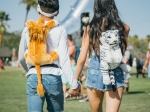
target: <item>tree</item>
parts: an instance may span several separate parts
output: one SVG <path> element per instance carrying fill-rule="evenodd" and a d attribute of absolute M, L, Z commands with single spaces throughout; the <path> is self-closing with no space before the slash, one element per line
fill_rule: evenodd
<path fill-rule="evenodd" d="M 138 38 L 138 36 L 136 35 L 132 36 L 128 36 L 130 37 L 128 38 L 130 43 L 139 50 L 143 53 L 146 54 L 148 41 L 147 42 L 147 38 L 143 39 Z"/>
<path fill-rule="evenodd" d="M 147 35 L 147 39 L 149 43 L 150 41 L 150 35 Z"/>
<path fill-rule="evenodd" d="M 26 5 L 26 10 L 25 23 L 27 19 L 27 17 L 31 7 L 36 8 L 37 4 L 37 0 L 20 0 L 22 1 L 18 4 L 26 4 L 27 6 Z"/>
<path fill-rule="evenodd" d="M 9 14 L 4 13 L 6 12 L 0 12 L 0 47 L 2 42 L 2 37 L 3 35 L 6 31 L 6 26 L 8 26 L 8 24 L 3 21 L 7 21 L 10 20 L 9 15 Z"/>
<path fill-rule="evenodd" d="M 16 32 L 10 33 L 6 32 L 3 36 L 3 42 L 1 46 L 3 47 L 7 47 L 12 50 L 14 48 L 18 51 L 20 41 L 21 37 L 21 33 L 20 32 Z"/>

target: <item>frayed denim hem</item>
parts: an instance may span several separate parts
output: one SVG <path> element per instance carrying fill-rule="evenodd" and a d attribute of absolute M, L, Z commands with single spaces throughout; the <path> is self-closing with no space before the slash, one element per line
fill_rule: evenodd
<path fill-rule="evenodd" d="M 103 93 L 104 92 L 109 91 L 113 88 L 108 88 L 110 89 L 104 89 Z M 119 86 L 115 89 L 117 89 L 121 87 L 123 87 L 124 90 L 124 86 L 122 85 Z"/>
<path fill-rule="evenodd" d="M 86 84 L 87 87 L 92 88 L 96 90 L 103 91 L 104 93 L 104 90 L 102 89 L 97 88 L 87 85 Z"/>

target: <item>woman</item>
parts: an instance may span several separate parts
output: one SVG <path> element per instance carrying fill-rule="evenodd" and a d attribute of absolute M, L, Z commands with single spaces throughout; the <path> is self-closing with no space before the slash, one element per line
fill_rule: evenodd
<path fill-rule="evenodd" d="M 121 41 L 120 45 L 122 52 L 123 55 L 125 51 L 127 46 L 127 39 L 130 28 L 122 22 L 118 14 L 118 11 L 116 6 L 114 0 L 95 0 L 94 5 L 94 16 L 92 20 L 85 30 L 83 37 L 81 50 L 79 58 L 77 63 L 76 76 L 77 81 L 81 73 L 83 66 L 85 62 L 88 51 L 90 52 L 88 53 L 94 52 L 95 55 L 91 57 L 89 67 L 87 73 L 86 86 L 87 84 L 87 91 L 90 105 L 92 112 L 102 112 L 102 103 L 105 92 L 106 98 L 106 112 L 115 112 L 119 111 L 120 104 L 121 102 L 124 85 L 123 71 L 119 68 L 118 68 L 114 70 L 114 74 L 116 81 L 116 88 L 117 88 L 115 92 L 112 91 L 112 86 L 110 85 L 105 85 L 103 84 L 102 75 L 99 68 L 100 67 L 99 56 L 100 46 L 99 48 L 100 43 L 99 39 L 101 38 L 101 33 L 106 31 L 109 30 L 119 30 L 119 34 Z"/>
<path fill-rule="evenodd" d="M 150 41 L 148 45 L 148 50 L 146 54 L 146 58 L 143 66 L 142 73 L 145 73 L 145 69 L 146 71 L 148 66 L 148 78 L 150 78 Z"/>

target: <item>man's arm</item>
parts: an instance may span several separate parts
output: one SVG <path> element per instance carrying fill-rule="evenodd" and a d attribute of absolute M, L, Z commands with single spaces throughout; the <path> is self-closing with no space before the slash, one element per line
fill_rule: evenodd
<path fill-rule="evenodd" d="M 78 88 L 78 84 L 76 79 L 75 78 L 73 74 L 71 63 L 69 55 L 69 49 L 67 41 L 67 34 L 64 28 L 62 28 L 60 34 L 61 35 L 59 44 L 58 48 L 59 58 L 60 65 L 63 71 L 66 76 L 69 83 L 71 87 L 71 89 L 75 89 Z"/>
<path fill-rule="evenodd" d="M 26 38 L 27 28 L 23 28 L 25 29 L 23 30 L 20 42 L 18 55 L 19 57 L 18 58 L 21 65 L 27 73 L 28 69 L 26 62 L 25 64 L 24 54 L 27 49 L 27 45 Z"/>

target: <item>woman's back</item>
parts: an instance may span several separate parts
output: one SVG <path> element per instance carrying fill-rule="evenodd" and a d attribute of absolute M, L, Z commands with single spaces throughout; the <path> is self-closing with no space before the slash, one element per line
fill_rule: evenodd
<path fill-rule="evenodd" d="M 78 78 L 79 74 L 81 73 L 82 67 L 86 59 L 87 53 L 91 54 L 93 50 L 97 58 L 91 58 L 90 64 L 90 68 L 88 69 L 87 76 L 87 80 L 86 82 L 88 85 L 87 89 L 89 100 L 90 105 L 93 112 L 102 112 L 102 102 L 104 97 L 104 93 L 102 92 L 105 92 L 106 98 L 106 112 L 115 111 L 113 112 L 118 112 L 122 97 L 124 83 L 123 72 L 119 67 L 115 69 L 113 73 L 111 71 L 110 76 L 112 83 L 108 85 L 107 85 L 103 83 L 103 79 L 101 71 L 97 69 L 95 62 L 98 59 L 100 59 L 100 53 L 101 45 L 100 47 L 101 42 L 102 32 L 105 32 L 109 30 L 116 30 L 120 31 L 118 33 L 120 38 L 120 42 L 119 46 L 121 49 L 122 56 L 123 55 L 127 47 L 127 40 L 128 34 L 130 29 L 128 25 L 124 24 L 121 20 L 119 16 L 117 8 L 114 0 L 94 0 L 94 15 L 89 25 L 86 29 L 83 36 L 81 51 L 77 65 L 76 77 Z M 111 91 L 115 88 L 116 88 L 116 92 Z M 101 64 L 101 61 L 97 61 L 97 63 L 100 62 Z M 114 82 L 113 78 L 114 79 L 116 80 Z"/>

